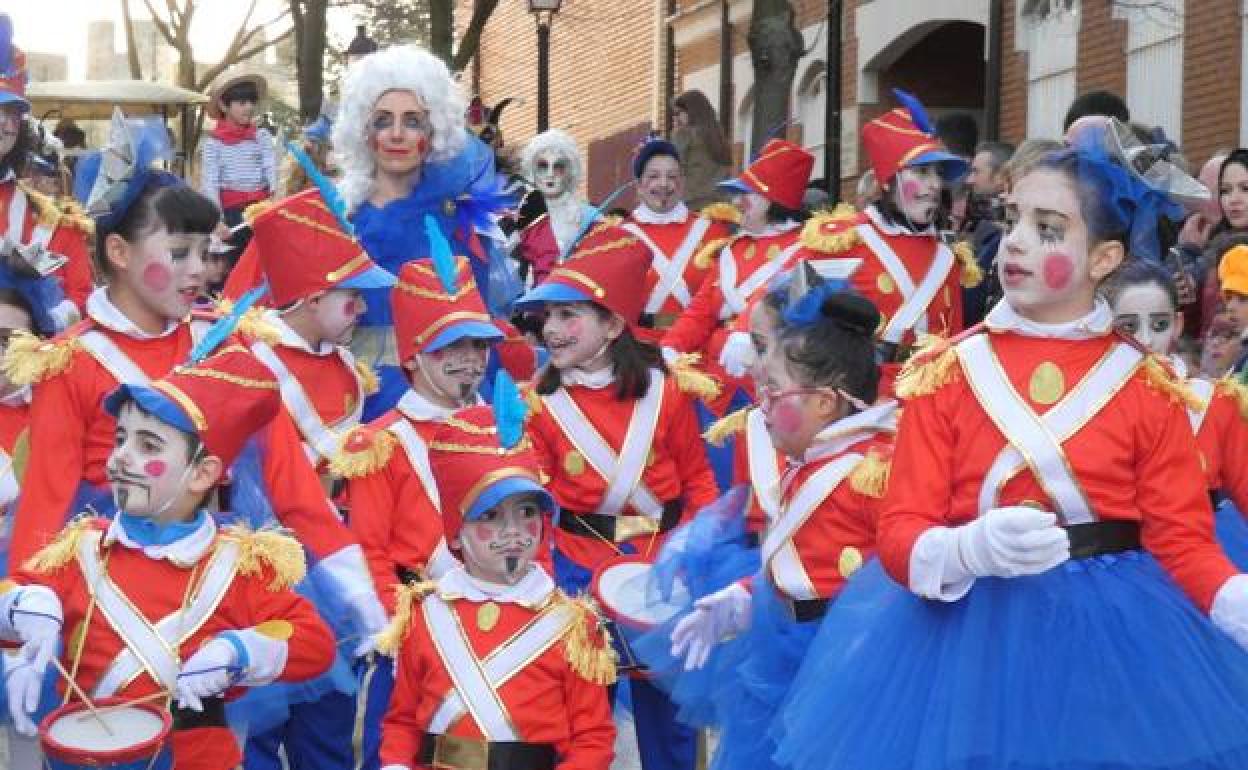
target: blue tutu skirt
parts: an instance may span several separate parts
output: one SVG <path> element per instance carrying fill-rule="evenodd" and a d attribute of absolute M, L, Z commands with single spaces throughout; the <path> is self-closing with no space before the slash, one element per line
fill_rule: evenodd
<path fill-rule="evenodd" d="M 1038 576 L 1010 579 L 980 578 L 965 599 L 951 603 L 922 600 L 893 581 L 875 561 L 853 577 L 822 624 L 778 718 L 776 762 L 794 770 L 857 768 L 884 770 L 1223 770 L 1248 767 L 1248 655 L 1198 611 L 1150 555 L 1137 551 L 1071 562 Z"/>
<path fill-rule="evenodd" d="M 1215 531 L 1217 540 L 1230 560 L 1241 570 L 1248 570 L 1248 522 L 1241 511 L 1229 500 L 1224 500 L 1215 510 Z"/>

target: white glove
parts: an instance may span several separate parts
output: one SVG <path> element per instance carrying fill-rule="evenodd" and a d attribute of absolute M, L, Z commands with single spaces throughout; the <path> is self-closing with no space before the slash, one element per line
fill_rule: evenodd
<path fill-rule="evenodd" d="M 730 333 L 720 353 L 719 363 L 727 374 L 733 377 L 744 377 L 755 362 L 756 353 L 748 333 L 738 331 Z"/>
<path fill-rule="evenodd" d="M 22 735 L 35 736 L 38 728 L 29 716 L 38 710 L 44 676 L 51 660 L 56 654 L 62 623 L 62 609 L 59 599 L 48 588 L 33 586 L 26 588 L 10 609 L 11 626 L 23 644 L 17 654 L 6 657 L 4 668 L 6 694 L 16 730 Z"/>
<path fill-rule="evenodd" d="M 1013 506 L 993 509 L 971 522 L 955 529 L 958 558 L 950 562 L 954 565 L 960 565 L 968 576 L 981 577 L 1012 577 L 1040 574 L 1070 559 L 1070 545 L 1068 533 L 1057 525 L 1057 518 L 1055 514 L 1023 506 Z"/>
<path fill-rule="evenodd" d="M 388 620 L 385 610 L 374 592 L 371 591 L 349 597 L 348 602 L 353 618 L 353 624 L 361 640 L 354 649 L 353 655 L 357 658 L 366 656 L 376 649 L 375 637 L 386 629 Z"/>
<path fill-rule="evenodd" d="M 244 666 L 240 664 L 238 648 L 225 638 L 216 637 L 206 643 L 184 663 L 175 684 L 175 695 L 179 708 L 203 711 L 202 699 L 220 696 L 238 679 Z"/>
<path fill-rule="evenodd" d="M 707 661 L 714 646 L 721 641 L 748 628 L 750 623 L 752 594 L 739 583 L 733 583 L 727 587 L 696 601 L 693 610 L 680 620 L 671 632 L 671 653 L 674 657 L 683 658 L 685 671 L 701 669 Z"/>
<path fill-rule="evenodd" d="M 1210 612 L 1210 619 L 1217 627 L 1230 636 L 1243 648 L 1248 650 L 1248 575 L 1240 574 L 1228 579 L 1215 595 Z"/>
<path fill-rule="evenodd" d="M 660 348 L 661 354 L 664 362 L 670 365 L 675 363 L 680 358 L 681 353 L 675 349 L 670 347 L 665 346 Z"/>

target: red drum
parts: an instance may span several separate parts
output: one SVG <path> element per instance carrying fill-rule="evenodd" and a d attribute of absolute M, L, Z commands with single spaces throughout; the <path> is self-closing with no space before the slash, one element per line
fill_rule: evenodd
<path fill-rule="evenodd" d="M 172 756 L 169 738 L 172 727 L 171 715 L 167 710 L 153 704 L 122 705 L 129 699 L 118 697 L 98 699 L 94 704 L 99 714 L 98 718 L 79 701 L 73 701 L 51 712 L 40 724 L 39 735 L 47 766 L 53 770 L 78 770 L 82 768 L 107 768 L 111 770 L 167 770 L 172 767 Z"/>

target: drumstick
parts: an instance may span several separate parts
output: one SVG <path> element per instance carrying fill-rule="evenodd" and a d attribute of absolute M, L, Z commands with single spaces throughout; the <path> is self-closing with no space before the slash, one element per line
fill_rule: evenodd
<path fill-rule="evenodd" d="M 81 699 L 85 706 L 91 714 L 100 724 L 108 735 L 114 735 L 113 731 L 87 695 L 70 676 L 68 672 L 57 658 L 53 657 L 51 661 L 60 674 L 64 677 L 70 690 Z"/>
<path fill-rule="evenodd" d="M 124 702 L 96 708 L 95 713 L 100 715 L 114 711 L 151 702 L 160 699 L 168 697 L 168 691 L 164 690 Z M 94 714 L 78 714 L 77 720 L 85 720 L 92 717 Z"/>

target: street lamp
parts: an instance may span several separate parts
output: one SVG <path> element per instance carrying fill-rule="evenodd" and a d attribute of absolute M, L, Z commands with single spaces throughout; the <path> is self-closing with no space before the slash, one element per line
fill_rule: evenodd
<path fill-rule="evenodd" d="M 529 11 L 535 16 L 537 28 L 538 69 L 537 121 L 537 133 L 547 131 L 549 119 L 549 53 L 551 24 L 554 16 L 561 8 L 562 0 L 528 0 Z"/>

